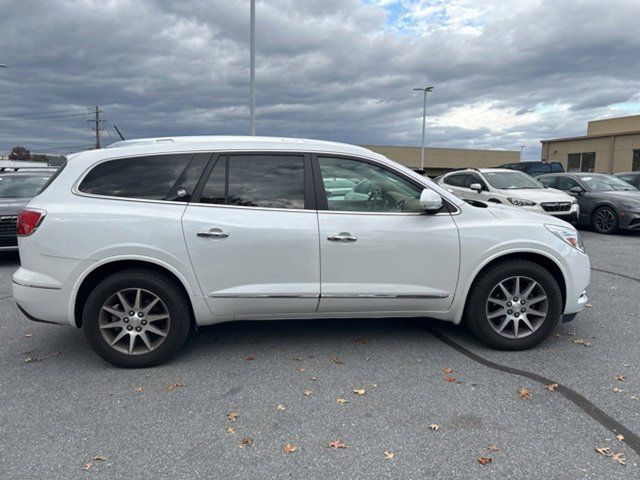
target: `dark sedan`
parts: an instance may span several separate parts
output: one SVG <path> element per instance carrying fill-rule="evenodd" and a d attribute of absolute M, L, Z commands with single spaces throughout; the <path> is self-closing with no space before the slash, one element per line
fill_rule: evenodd
<path fill-rule="evenodd" d="M 640 191 L 630 184 L 613 175 L 593 173 L 575 172 L 549 174 L 540 176 L 536 179 L 548 187 L 562 190 L 577 198 L 580 209 L 578 223 L 591 226 L 597 232 L 607 234 L 615 233 L 619 229 L 640 230 Z"/>
<path fill-rule="evenodd" d="M 43 169 L 36 171 L 21 170 L 16 172 L 0 173 L 0 251 L 17 250 L 17 240 L 16 231 L 17 215 L 31 199 L 39 193 L 47 182 L 56 171 Z"/>

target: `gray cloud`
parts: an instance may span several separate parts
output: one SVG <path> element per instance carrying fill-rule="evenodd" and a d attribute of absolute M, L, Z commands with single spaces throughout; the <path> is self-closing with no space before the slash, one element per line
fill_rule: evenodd
<path fill-rule="evenodd" d="M 258 134 L 304 136 L 367 144 L 419 144 L 420 136 L 421 97 L 410 89 L 421 84 L 437 85 L 429 100 L 429 145 L 513 149 L 525 144 L 530 156 L 536 156 L 539 138 L 584 134 L 587 119 L 629 112 L 640 86 L 639 39 L 635 32 L 640 4 L 634 1 L 542 1 L 514 10 L 497 5 L 483 21 L 481 34 L 473 36 L 450 26 L 395 30 L 388 27 L 386 10 L 354 0 L 271 0 L 258 2 L 257 36 L 258 40 L 257 73 Z M 58 111 L 81 111 L 93 105 L 102 106 L 109 127 L 116 122 L 129 137 L 186 134 L 245 134 L 248 130 L 248 0 L 220 0 L 163 1 L 159 0 L 63 1 L 10 0 L 3 4 L 0 20 L 0 62 L 11 66 L 0 73 L 0 152 L 20 143 L 34 150 L 92 143 L 88 116 L 40 119 L 35 116 L 13 114 Z M 513 125 L 495 118 L 508 111 Z M 477 105 L 489 105 L 488 110 L 477 110 Z"/>

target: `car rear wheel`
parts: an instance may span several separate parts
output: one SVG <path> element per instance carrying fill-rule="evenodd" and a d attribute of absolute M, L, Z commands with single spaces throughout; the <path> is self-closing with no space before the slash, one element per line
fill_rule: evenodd
<path fill-rule="evenodd" d="M 162 275 L 152 271 L 129 270 L 113 274 L 101 281 L 90 294 L 85 304 L 83 312 L 83 330 L 88 341 L 97 354 L 107 361 L 117 366 L 132 368 L 153 366 L 165 361 L 175 354 L 188 336 L 190 324 L 190 310 L 184 294 L 174 283 Z"/>
<path fill-rule="evenodd" d="M 614 234 L 618 229 L 618 221 L 616 212 L 610 207 L 600 207 L 593 213 L 592 220 L 592 225 L 596 232 L 604 234 Z"/>
<path fill-rule="evenodd" d="M 469 296 L 465 312 L 465 321 L 472 332 L 484 343 L 490 347 L 505 350 L 518 350 L 527 349 L 537 345 L 549 336 L 559 319 L 562 312 L 562 295 L 556 280 L 546 269 L 537 264 L 527 260 L 511 260 L 495 265 L 482 274 L 476 281 Z"/>

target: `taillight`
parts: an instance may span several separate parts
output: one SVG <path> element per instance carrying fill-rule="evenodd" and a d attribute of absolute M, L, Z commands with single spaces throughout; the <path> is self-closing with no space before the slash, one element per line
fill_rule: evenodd
<path fill-rule="evenodd" d="M 32 234 L 38 227 L 42 222 L 47 212 L 40 210 L 30 210 L 26 209 L 19 212 L 17 220 L 17 236 L 28 236 Z"/>

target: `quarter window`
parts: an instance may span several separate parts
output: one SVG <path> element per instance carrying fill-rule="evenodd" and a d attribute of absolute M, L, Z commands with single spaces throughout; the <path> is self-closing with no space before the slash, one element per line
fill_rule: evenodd
<path fill-rule="evenodd" d="M 254 207 L 287 208 L 304 209 L 304 157 L 291 155 L 266 155 L 233 155 L 219 158 L 205 185 L 200 199 L 201 203 L 223 204 Z"/>
<path fill-rule="evenodd" d="M 422 189 L 414 184 L 383 168 L 366 162 L 340 158 L 318 157 L 318 159 L 329 210 L 342 211 L 389 212 L 422 212 L 419 201 Z M 336 179 L 341 179 L 340 184 L 353 185 L 349 188 L 335 188 Z"/>
<path fill-rule="evenodd" d="M 110 160 L 99 164 L 90 171 L 84 178 L 78 188 L 81 192 L 98 195 L 156 200 L 169 200 L 171 191 L 194 154 L 177 154 L 175 155 L 161 155 Z"/>

